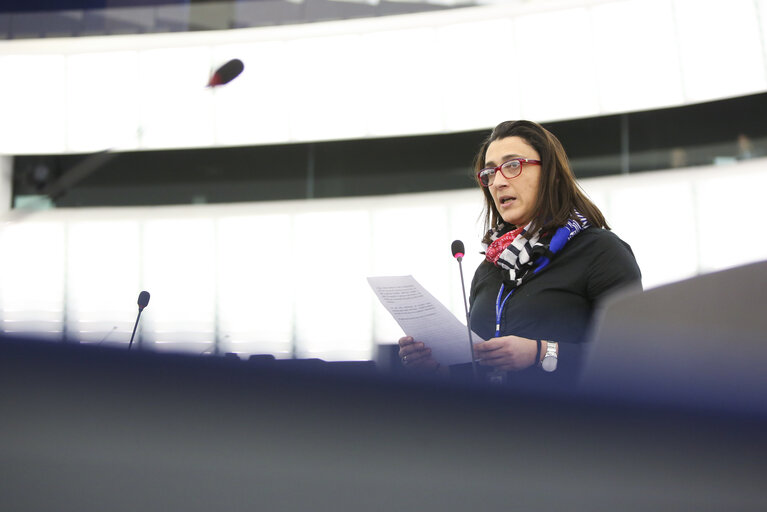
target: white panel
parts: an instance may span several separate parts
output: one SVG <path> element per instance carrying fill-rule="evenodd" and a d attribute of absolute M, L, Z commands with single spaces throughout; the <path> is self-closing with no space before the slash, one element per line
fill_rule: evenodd
<path fill-rule="evenodd" d="M 68 88 L 67 145 L 70 152 L 86 152 L 110 149 L 135 149 L 138 144 L 139 104 L 137 92 L 138 88 L 138 52 L 113 52 L 72 55 L 68 59 L 67 78 Z"/>
<path fill-rule="evenodd" d="M 701 270 L 706 271 L 720 270 L 756 261 L 767 260 L 767 240 L 758 225 L 764 214 L 764 192 L 767 188 L 767 170 L 760 173 L 734 175 L 726 173 L 716 177 L 703 179 L 697 185 L 697 205 L 701 235 L 700 240 Z"/>
<path fill-rule="evenodd" d="M 64 274 L 65 254 L 64 250 L 65 230 L 62 222 L 29 222 L 27 223 L 6 223 L 0 231 L 0 277 L 0 305 L 2 305 L 2 320 L 3 330 L 7 332 L 27 331 L 43 334 L 50 331 L 57 340 L 61 338 L 64 302 Z"/>
<path fill-rule="evenodd" d="M 247 354 L 273 354 L 279 357 L 291 357 L 294 315 L 293 303 L 298 284 L 303 282 L 304 273 L 296 272 L 289 248 L 292 232 L 290 215 L 284 214 L 223 218 L 218 223 L 218 308 L 219 334 L 223 351 Z"/>
<path fill-rule="evenodd" d="M 209 146 L 214 144 L 213 89 L 205 87 L 213 70 L 210 48 L 205 47 L 190 47 L 186 48 L 161 49 L 143 51 L 139 53 L 140 72 L 140 82 L 139 89 L 142 100 L 140 107 L 141 113 L 140 138 L 142 146 L 148 148 Z"/>
<path fill-rule="evenodd" d="M 688 100 L 700 101 L 759 92 L 767 88 L 764 57 L 757 16 L 753 0 L 731 0 L 727 2 L 702 2 L 695 0 L 674 0 L 679 35 L 685 86 Z"/>
<path fill-rule="evenodd" d="M 298 284 L 296 292 L 296 352 L 299 357 L 317 357 L 328 360 L 359 359 L 370 359 L 372 355 L 371 332 L 371 292 L 366 280 L 370 270 L 370 220 L 367 212 L 360 210 L 335 211 L 297 214 L 295 218 L 296 228 L 292 250 L 296 264 L 288 271 L 297 274 Z"/>
<path fill-rule="evenodd" d="M 363 36 L 363 44 L 368 55 L 363 69 L 370 70 L 367 76 L 368 88 L 366 116 L 369 120 L 369 134 L 378 136 L 443 131 L 441 69 L 435 65 L 434 56 L 440 53 L 434 28 L 424 28 L 371 33 Z"/>
<path fill-rule="evenodd" d="M 305 87 L 309 79 L 295 66 L 291 67 L 287 57 L 284 43 L 278 41 L 247 44 L 227 45 L 215 48 L 213 61 L 220 65 L 234 58 L 238 58 L 244 63 L 244 69 L 241 75 L 228 84 L 215 88 L 212 92 L 214 99 L 217 143 L 224 145 L 250 144 L 255 141 L 265 143 L 284 142 L 290 139 L 290 114 L 292 107 L 292 100 L 285 94 L 286 84 L 295 81 L 301 82 Z"/>
<path fill-rule="evenodd" d="M 280 80 L 284 89 L 284 112 L 290 115 L 292 138 L 296 140 L 318 140 L 362 137 L 367 131 L 365 109 L 370 102 L 378 100 L 369 95 L 369 83 L 372 79 L 371 70 L 377 78 L 377 73 L 362 45 L 362 37 L 358 35 L 345 35 L 340 36 L 300 39 L 287 44 L 287 65 L 282 65 L 286 72 Z"/>
<path fill-rule="evenodd" d="M 508 65 L 514 69 L 520 95 L 522 117 L 527 119 L 544 120 L 564 119 L 592 115 L 599 112 L 591 23 L 588 10 L 584 8 L 567 9 L 520 16 L 514 19 L 515 54 L 509 57 Z"/>
<path fill-rule="evenodd" d="M 68 244 L 67 309 L 68 329 L 72 336 L 78 336 L 81 341 L 101 343 L 128 343 L 137 313 L 137 299 L 140 291 L 139 272 L 141 259 L 138 221 L 129 220 L 97 221 L 71 222 L 69 229 Z"/>
<path fill-rule="evenodd" d="M 0 83 L 0 153 L 14 154 L 35 153 L 59 153 L 65 151 L 65 114 L 67 107 L 65 88 L 65 57 L 58 55 L 14 55 L 0 58 L 0 67 L 3 77 Z"/>
<path fill-rule="evenodd" d="M 610 193 L 611 217 L 608 221 L 615 233 L 631 246 L 643 275 L 643 287 L 648 288 L 694 276 L 697 272 L 697 234 L 692 185 L 687 182 L 670 182 L 659 175 L 655 181 L 638 184 L 629 180 L 622 186 L 615 187 Z"/>
<path fill-rule="evenodd" d="M 437 33 L 440 62 L 434 81 L 442 90 L 445 127 L 449 132 L 493 127 L 503 120 L 520 118 L 520 101 L 516 66 L 510 65 L 510 57 L 514 55 L 513 26 L 510 18 L 452 25 L 440 29 Z"/>
<path fill-rule="evenodd" d="M 142 315 L 142 324 L 146 341 L 159 350 L 186 350 L 200 353 L 211 350 L 215 337 L 215 235 L 214 222 L 209 219 L 163 219 L 147 221 L 144 227 L 142 288 L 150 292 L 151 296 L 150 304 Z"/>
<path fill-rule="evenodd" d="M 592 17 L 594 28 L 594 53 L 599 81 L 600 102 L 604 112 L 615 112 L 656 108 L 661 105 L 670 105 L 682 103 L 684 99 L 671 0 L 627 0 L 598 4 L 592 7 Z"/>

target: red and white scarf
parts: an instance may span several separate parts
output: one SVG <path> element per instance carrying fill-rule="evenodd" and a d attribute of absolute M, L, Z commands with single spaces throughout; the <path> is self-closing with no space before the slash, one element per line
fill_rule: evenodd
<path fill-rule="evenodd" d="M 548 236 L 539 230 L 530 237 L 527 231 L 531 224 L 507 232 L 508 227 L 502 223 L 495 229 L 490 232 L 491 243 L 485 246 L 485 256 L 488 261 L 508 272 L 508 277 L 503 280 L 511 282 L 513 287 L 519 286 L 524 280 L 545 268 L 557 252 L 573 237 L 590 226 L 586 218 L 576 211 L 574 216 L 564 226 L 557 229 L 553 236 Z"/>

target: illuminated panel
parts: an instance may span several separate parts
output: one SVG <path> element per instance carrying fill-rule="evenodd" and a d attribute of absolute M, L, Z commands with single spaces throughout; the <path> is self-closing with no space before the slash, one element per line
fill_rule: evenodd
<path fill-rule="evenodd" d="M 764 192 L 767 188 L 767 170 L 751 173 L 738 173 L 736 169 L 729 166 L 722 166 L 722 170 L 715 176 L 701 179 L 697 184 L 697 212 L 699 220 L 701 270 L 705 272 L 724 269 L 757 261 L 767 260 L 767 240 L 758 225 L 764 209 Z"/>
<path fill-rule="evenodd" d="M 214 144 L 213 90 L 205 87 L 212 72 L 210 48 L 204 47 L 189 47 L 141 51 L 139 55 L 139 92 L 141 96 L 140 113 L 140 139 L 143 146 L 147 148 L 210 146 Z"/>
<path fill-rule="evenodd" d="M 291 76 L 282 80 L 284 104 L 282 105 L 284 113 L 290 115 L 292 140 L 312 140 L 353 138 L 365 136 L 367 120 L 366 110 L 372 102 L 377 102 L 378 98 L 370 95 L 370 80 L 378 80 L 378 73 L 362 46 L 363 38 L 358 35 L 339 36 L 301 39 L 287 43 L 287 65 L 283 64 Z"/>
<path fill-rule="evenodd" d="M 7 222 L 0 231 L 0 245 L 3 249 L 0 253 L 0 304 L 2 308 L 2 327 L 5 332 L 14 333 L 33 333 L 37 337 L 50 338 L 56 340 L 62 340 L 64 297 L 65 231 L 63 223 L 47 222 L 29 222 L 13 224 Z"/>
<path fill-rule="evenodd" d="M 68 328 L 71 337 L 76 337 L 83 342 L 106 344 L 124 344 L 129 341 L 137 312 L 137 300 L 140 290 L 140 250 L 139 225 L 137 221 L 128 220 L 94 221 L 71 222 L 68 234 L 67 310 Z"/>
<path fill-rule="evenodd" d="M 143 334 L 146 341 L 157 350 L 187 351 L 199 353 L 212 351 L 215 339 L 215 275 L 216 271 L 215 252 L 215 232 L 213 219 L 184 219 L 146 220 L 143 237 L 142 288 L 152 293 L 150 304 L 142 315 Z"/>
<path fill-rule="evenodd" d="M 120 52 L 79 54 L 68 57 L 67 79 L 68 87 L 67 144 L 69 151 L 76 152 L 98 151 L 111 148 L 116 149 L 135 149 L 138 144 L 139 104 L 136 92 L 138 88 L 138 52 Z"/>
<path fill-rule="evenodd" d="M 674 4 L 679 36 L 685 87 L 688 101 L 700 101 L 764 91 L 767 86 L 764 55 L 760 35 L 758 18 L 753 0 L 733 0 L 726 2 L 701 2 L 694 0 L 675 0 Z"/>
<path fill-rule="evenodd" d="M 371 308 L 371 291 L 366 279 L 370 271 L 370 256 L 371 239 L 369 214 L 363 210 L 347 210 L 304 213 L 295 215 L 295 228 L 292 246 L 287 249 L 293 257 L 286 257 L 286 271 L 296 276 L 296 355 L 301 358 L 316 357 L 327 360 L 359 360 L 370 359 L 372 355 Z"/>
<path fill-rule="evenodd" d="M 601 106 L 603 111 L 616 112 L 656 108 L 662 105 L 672 105 L 684 103 L 678 49 L 676 42 L 673 12 L 670 0 L 630 0 L 597 4 L 592 7 L 594 46 Z"/>
<path fill-rule="evenodd" d="M 307 76 L 298 69 L 293 69 L 292 74 L 287 76 L 281 71 L 286 67 L 287 56 L 284 43 L 278 41 L 247 44 L 225 45 L 214 49 L 214 62 L 219 65 L 238 57 L 244 64 L 244 69 L 240 76 L 228 84 L 216 88 L 212 91 L 215 107 L 216 139 L 219 144 L 228 145 L 250 144 L 255 141 L 267 143 L 286 141 L 290 139 L 290 113 L 293 105 L 284 94 L 286 82 L 297 81 L 307 87 Z"/>
<path fill-rule="evenodd" d="M 58 55 L 14 55 L 0 58 L 0 67 L 3 77 L 0 81 L 0 112 L 2 116 L 0 120 L 0 153 L 12 154 L 35 153 L 59 153 L 65 151 L 65 115 L 67 108 L 65 89 L 65 57 Z"/>
<path fill-rule="evenodd" d="M 244 354 L 272 354 L 280 358 L 291 357 L 294 319 L 294 297 L 300 284 L 304 289 L 304 276 L 310 276 L 310 272 L 296 272 L 290 265 L 291 216 L 285 215 L 256 215 L 244 217 L 229 217 L 221 219 L 218 224 L 218 310 L 219 332 L 223 351 Z"/>
<path fill-rule="evenodd" d="M 506 57 L 514 54 L 513 25 L 510 18 L 450 25 L 437 30 L 440 51 L 436 56 L 439 60 L 434 68 L 434 80 L 441 92 L 446 130 L 458 131 L 493 127 L 503 120 L 520 118 L 519 78 L 517 67 L 510 65 Z M 503 91 L 503 100 L 499 101 L 498 91 Z M 462 61 L 463 66 L 455 64 Z"/>
<path fill-rule="evenodd" d="M 527 119 L 544 120 L 564 119 L 592 115 L 598 112 L 596 68 L 593 58 L 594 50 L 590 27 L 591 21 L 586 8 L 578 8 L 525 15 L 514 18 L 514 54 L 508 57 L 516 73 L 522 104 L 522 117 Z"/>
<path fill-rule="evenodd" d="M 637 180 L 627 181 L 622 187 L 617 180 L 609 192 L 610 216 L 608 222 L 616 234 L 631 246 L 643 275 L 643 287 L 649 288 L 694 276 L 698 269 L 698 241 L 692 185 L 686 181 L 670 181 L 654 172 L 655 179 L 641 182 Z"/>
<path fill-rule="evenodd" d="M 367 94 L 369 102 L 366 108 L 369 134 L 379 136 L 428 132 L 438 132 L 443 130 L 441 89 L 442 78 L 435 75 L 431 62 L 439 52 L 435 30 L 430 28 L 369 33 L 363 36 L 363 41 L 368 57 L 359 64 L 367 73 Z"/>

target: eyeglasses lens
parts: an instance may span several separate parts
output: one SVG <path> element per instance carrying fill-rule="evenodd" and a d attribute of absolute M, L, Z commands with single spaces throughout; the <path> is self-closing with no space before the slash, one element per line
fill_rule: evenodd
<path fill-rule="evenodd" d="M 519 175 L 521 167 L 521 163 L 517 160 L 512 160 L 504 163 L 501 167 L 501 171 L 505 177 L 509 178 L 513 178 Z"/>
<path fill-rule="evenodd" d="M 500 168 L 501 172 L 505 178 L 509 179 L 517 177 L 520 174 L 522 165 L 518 160 L 511 160 L 501 165 Z M 497 168 L 484 168 L 479 175 L 481 184 L 486 187 L 493 183 Z"/>

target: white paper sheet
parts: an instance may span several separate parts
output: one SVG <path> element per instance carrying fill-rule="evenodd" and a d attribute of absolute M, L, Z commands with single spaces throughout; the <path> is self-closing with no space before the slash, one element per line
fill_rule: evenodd
<path fill-rule="evenodd" d="M 368 282 L 379 299 L 403 330 L 408 335 L 432 349 L 432 357 L 441 364 L 447 365 L 471 362 L 471 353 L 468 341 L 467 326 L 457 319 L 441 302 L 436 299 L 411 276 L 386 276 L 384 277 L 368 277 Z M 473 343 L 484 341 L 472 331 Z"/>

